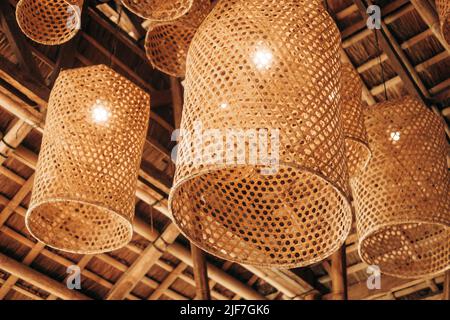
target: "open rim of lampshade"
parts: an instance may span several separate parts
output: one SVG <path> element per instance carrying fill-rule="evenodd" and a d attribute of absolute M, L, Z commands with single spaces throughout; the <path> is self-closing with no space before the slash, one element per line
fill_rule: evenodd
<path fill-rule="evenodd" d="M 362 261 L 369 265 L 373 263 L 372 261 L 367 261 L 364 257 L 363 250 L 365 242 L 371 239 L 371 238 L 379 236 L 380 233 L 384 234 L 390 230 L 394 227 L 405 226 L 415 226 L 413 225 L 430 226 L 440 228 L 447 236 L 447 247 L 450 247 L 450 227 L 444 223 L 433 221 L 428 221 L 413 219 L 411 219 L 407 222 L 401 221 L 394 221 L 387 223 L 380 224 L 373 228 L 365 232 L 365 234 L 361 236 L 358 242 L 358 253 Z M 427 277 L 435 275 L 446 271 L 450 269 L 450 264 L 449 264 L 431 272 L 414 274 L 413 273 L 409 274 L 392 272 L 391 269 L 383 268 L 380 270 L 383 274 L 403 279 L 410 279 Z M 437 247 L 436 250 L 441 250 L 441 247 Z M 447 254 L 450 253 L 449 249 L 447 249 Z"/>
<path fill-rule="evenodd" d="M 283 269 L 287 269 L 307 266 L 324 260 L 338 250 L 345 242 L 351 230 L 353 217 L 349 196 L 335 183 L 331 181 L 322 174 L 309 168 L 302 166 L 280 162 L 279 167 L 291 168 L 302 173 L 306 173 L 322 182 L 328 187 L 335 192 L 337 198 L 341 199 L 345 205 L 342 211 L 347 213 L 341 218 L 351 221 L 345 224 L 346 228 L 342 232 L 343 235 L 339 241 L 335 241 L 333 245 L 313 259 L 308 259 L 301 262 L 291 262 L 283 264 L 277 263 L 263 263 L 236 258 L 231 257 L 229 254 L 222 254 L 216 250 L 212 252 L 211 247 L 203 245 L 203 243 L 196 240 L 182 228 L 179 227 L 180 232 L 190 241 L 202 250 L 222 259 L 236 263 L 253 265 L 266 268 L 274 267 Z M 221 165 L 211 169 L 205 169 L 179 180 L 172 188 L 170 193 L 168 202 L 169 212 L 178 226 L 181 225 L 179 219 L 179 215 L 174 215 L 172 210 L 175 195 L 182 191 L 182 186 L 194 181 L 196 178 L 207 175 L 214 172 L 227 171 L 231 171 L 237 168 L 254 168 L 253 166 L 245 165 L 237 165 L 231 166 L 225 165 Z M 266 257 L 266 255 L 261 249 L 261 255 Z"/>
<path fill-rule="evenodd" d="M 133 232 L 133 226 L 132 222 L 114 210 L 98 203 L 86 200 L 73 199 L 69 198 L 53 198 L 35 204 L 28 209 L 25 216 L 25 224 L 27 229 L 31 235 L 48 246 L 55 249 L 77 254 L 100 254 L 109 251 L 113 251 L 121 248 L 132 240 Z M 45 239 L 41 232 L 37 232 L 36 228 L 34 228 L 32 222 L 35 215 L 39 216 L 38 209 L 44 205 L 54 206 L 60 203 L 64 203 L 68 204 L 73 203 L 88 206 L 94 208 L 100 212 L 111 215 L 113 218 L 118 220 L 118 225 L 128 229 L 128 236 L 124 241 L 120 242 L 113 246 L 100 248 L 90 247 L 92 249 L 73 249 L 81 246 L 74 244 L 74 248 L 58 246 L 55 242 L 54 238 Z M 109 233 L 109 229 L 104 233 Z"/>
<path fill-rule="evenodd" d="M 170 16 L 171 17 L 159 18 L 153 17 L 150 15 L 145 14 L 141 11 L 143 10 L 138 10 L 129 3 L 133 1 L 131 0 L 121 0 L 121 1 L 126 8 L 138 16 L 149 21 L 154 22 L 166 22 L 173 21 L 182 17 L 188 13 L 191 9 L 193 6 L 195 0 L 188 0 L 189 4 L 185 9 L 181 11 L 176 15 Z M 169 1 L 171 0 L 166 0 Z"/>
<path fill-rule="evenodd" d="M 30 29 L 25 27 L 26 22 L 20 18 L 19 12 L 26 2 L 34 2 L 34 0 L 21 0 L 17 3 L 16 10 L 16 20 L 19 27 L 24 34 L 29 38 L 35 42 L 46 45 L 58 45 L 66 43 L 70 40 L 77 34 L 79 30 L 75 27 L 71 30 L 70 35 L 62 39 L 58 39 L 49 37 L 45 37 L 47 40 L 40 40 L 41 38 L 35 35 L 40 31 L 29 33 Z M 72 12 L 74 12 L 74 18 L 76 18 L 76 22 L 74 26 L 81 25 L 81 12 L 82 8 L 73 2 L 77 1 L 65 0 L 57 0 L 66 4 L 68 8 L 72 8 Z M 81 3 L 89 0 L 80 0 Z M 67 27 L 67 21 L 66 24 Z"/>

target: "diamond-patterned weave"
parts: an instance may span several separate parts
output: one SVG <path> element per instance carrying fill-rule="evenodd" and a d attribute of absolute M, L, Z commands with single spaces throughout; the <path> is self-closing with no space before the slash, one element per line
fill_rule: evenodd
<path fill-rule="evenodd" d="M 26 216 L 26 223 L 29 230 L 36 238 L 50 246 L 61 250 L 78 253 L 90 254 L 114 250 L 123 246 L 132 238 L 132 219 L 134 215 L 135 195 L 138 171 L 147 130 L 149 114 L 149 96 L 134 84 L 103 64 L 77 69 L 62 71 L 55 84 L 50 97 L 45 127 L 30 206 Z"/>

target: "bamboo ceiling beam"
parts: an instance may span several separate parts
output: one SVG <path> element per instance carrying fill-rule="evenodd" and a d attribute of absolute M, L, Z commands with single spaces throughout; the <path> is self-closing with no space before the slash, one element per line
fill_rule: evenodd
<path fill-rule="evenodd" d="M 59 282 L 40 273 L 28 267 L 5 255 L 0 253 L 0 268 L 13 275 L 27 282 L 48 292 L 57 296 L 62 299 L 71 300 L 90 300 L 89 297 L 75 290 L 70 290 L 64 285 Z"/>
<path fill-rule="evenodd" d="M 445 273 L 445 275 L 443 287 L 443 291 L 444 291 L 443 295 L 442 300 L 450 300 L 450 270 L 447 270 Z"/>
<path fill-rule="evenodd" d="M 29 291 L 22 287 L 17 285 L 15 285 L 11 288 L 18 293 L 22 294 L 24 296 L 33 300 L 45 300 L 42 297 L 34 293 Z M 5 280 L 1 279 L 0 280 L 0 285 L 3 285 L 5 282 Z"/>
<path fill-rule="evenodd" d="M 444 38 L 441 32 L 439 17 L 437 13 L 428 1 L 418 0 L 411 0 L 412 3 L 416 10 L 419 14 L 424 22 L 429 26 L 429 29 L 444 48 L 450 54 L 450 46 Z"/>
<path fill-rule="evenodd" d="M 0 1 L 0 13 L 1 25 L 4 32 L 7 38 L 9 43 L 13 50 L 21 68 L 27 72 L 30 76 L 34 78 L 38 81 L 42 81 L 43 79 L 38 67 L 31 53 L 27 48 L 27 43 L 24 35 L 20 29 L 17 23 L 14 11 L 8 2 L 4 1 Z"/>
<path fill-rule="evenodd" d="M 342 45 L 344 49 L 345 49 L 370 36 L 371 32 L 367 29 L 366 20 L 363 20 L 354 24 L 346 29 L 342 30 L 341 32 L 343 39 Z M 383 9 L 381 13 L 384 21 L 387 24 L 393 23 L 397 19 L 401 18 L 405 14 L 413 10 L 413 6 L 409 2 L 409 0 L 397 0 L 386 5 Z"/>
<path fill-rule="evenodd" d="M 155 263 L 156 261 L 160 259 L 166 250 L 168 245 L 175 241 L 179 234 L 178 228 L 174 224 L 170 224 L 159 237 L 154 242 L 150 244 L 130 267 L 115 284 L 106 297 L 107 300 L 121 300 L 127 296 L 141 280 Z"/>
<path fill-rule="evenodd" d="M 173 269 L 156 290 L 149 296 L 148 300 L 158 300 L 173 283 L 177 280 L 179 276 L 187 267 L 187 265 L 182 262 L 180 263 L 179 263 L 177 267 Z"/>
<path fill-rule="evenodd" d="M 24 258 L 22 262 L 23 265 L 28 266 L 30 265 L 39 254 L 40 252 L 45 246 L 44 244 L 39 242 L 34 246 L 31 249 Z M 3 300 L 7 294 L 14 286 L 19 279 L 20 278 L 14 275 L 10 275 L 3 285 L 1 286 L 0 291 L 0 300 Z"/>
<path fill-rule="evenodd" d="M 411 70 L 405 65 L 405 63 L 399 55 L 398 48 L 395 47 L 394 40 L 390 35 L 387 25 L 382 21 L 381 23 L 382 27 L 379 31 L 380 39 L 380 43 L 384 51 L 387 55 L 393 67 L 396 72 L 400 77 L 407 91 L 412 95 L 416 97 L 420 100 L 427 106 L 423 93 L 416 82 L 418 80 L 411 74 Z M 367 19 L 367 6 L 363 0 L 354 0 L 354 2 L 358 7 L 363 18 L 363 19 Z M 372 1 L 368 0 L 367 2 L 369 5 L 373 5 Z M 374 32 L 372 29 L 370 32 Z"/>

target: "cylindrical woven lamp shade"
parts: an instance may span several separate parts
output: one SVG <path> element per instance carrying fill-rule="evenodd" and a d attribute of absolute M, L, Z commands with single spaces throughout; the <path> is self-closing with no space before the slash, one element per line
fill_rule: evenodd
<path fill-rule="evenodd" d="M 192 5 L 195 0 L 121 0 L 124 5 L 131 11 L 137 15 L 145 19 L 152 21 L 169 21 L 177 19 L 186 14 L 190 9 Z"/>
<path fill-rule="evenodd" d="M 75 36 L 79 29 L 81 22 L 81 12 L 83 4 L 83 0 L 20 0 L 16 8 L 16 16 L 18 24 L 25 35 L 34 41 L 46 45 L 58 45 L 66 42 Z"/>
<path fill-rule="evenodd" d="M 191 41 L 201 23 L 210 11 L 211 5 L 210 0 L 194 0 L 194 4 L 188 14 L 177 20 L 161 23 L 155 23 L 151 24 L 148 30 L 145 42 L 146 55 L 153 67 L 165 73 L 175 77 L 184 77 L 186 69 L 186 58 Z"/>
<path fill-rule="evenodd" d="M 340 61 L 339 57 L 340 37 L 336 26 L 319 1 L 228 0 L 219 2 L 200 27 L 193 40 L 188 54 L 185 87 L 185 101 L 181 128 L 184 133 L 192 133 L 193 140 L 183 137 L 178 147 L 176 177 L 169 199 L 169 205 L 175 221 L 185 235 L 200 248 L 224 259 L 251 265 L 286 268 L 306 265 L 322 260 L 340 247 L 348 235 L 352 220 L 351 209 L 346 195 L 348 177 L 339 106 Z M 251 162 L 251 148 L 258 144 L 252 138 L 265 132 L 271 141 L 259 140 L 261 144 L 267 143 L 279 160 Z M 231 140 L 198 138 L 200 124 L 203 135 L 210 129 L 230 132 L 243 137 Z M 224 162 L 209 161 L 233 149 L 237 152 Z M 264 171 L 269 163 L 280 165 L 273 171 Z M 245 149 L 235 147 L 245 141 Z M 264 152 L 264 147 L 260 144 L 257 151 Z M 247 155 L 242 162 L 238 154 Z"/>
<path fill-rule="evenodd" d="M 441 27 L 441 31 L 445 39 L 450 46 L 450 1 L 448 0 L 436 0 L 436 4 L 439 15 Z"/>
<path fill-rule="evenodd" d="M 99 65 L 84 68 L 62 71 L 55 84 L 50 97 L 43 140 L 38 162 L 31 202 L 26 218 L 26 225 L 33 236 L 51 247 L 70 252 L 92 254 L 118 249 L 130 241 L 132 234 L 132 220 L 134 212 L 137 177 L 148 124 L 150 104 L 149 96 L 135 85 L 105 65 Z"/>
<path fill-rule="evenodd" d="M 359 76 L 355 69 L 349 63 L 344 63 L 342 68 L 341 95 L 341 103 L 343 128 L 346 145 L 346 152 L 348 163 L 349 174 L 351 178 L 366 167 L 370 159 L 371 154 L 368 143 L 367 133 L 365 128 L 362 104 L 362 84 Z"/>
<path fill-rule="evenodd" d="M 443 125 L 437 116 L 414 98 L 407 97 L 400 100 L 383 103 L 370 107 L 366 115 L 366 124 L 373 156 L 367 168 L 352 181 L 355 201 L 360 254 L 363 261 L 370 265 L 378 265 L 383 273 L 404 278 L 421 277 L 443 271 L 449 267 L 450 223 L 450 178 L 448 172 L 446 158 L 448 148 Z"/>

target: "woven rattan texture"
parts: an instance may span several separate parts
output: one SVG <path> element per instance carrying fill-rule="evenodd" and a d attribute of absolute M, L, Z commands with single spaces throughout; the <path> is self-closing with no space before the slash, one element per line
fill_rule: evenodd
<path fill-rule="evenodd" d="M 436 4 L 439 15 L 441 26 L 441 30 L 444 37 L 449 45 L 450 45 L 450 4 L 449 0 L 436 0 Z"/>
<path fill-rule="evenodd" d="M 368 143 L 367 133 L 365 127 L 362 106 L 362 84 L 359 75 L 353 67 L 349 63 L 344 63 L 342 69 L 341 99 L 342 117 L 344 134 L 346 142 L 346 153 L 348 161 L 349 177 L 353 177 L 359 172 L 365 168 L 368 163 L 371 155 Z"/>
<path fill-rule="evenodd" d="M 87 254 L 108 251 L 122 247 L 131 239 L 135 200 L 135 193 L 138 171 L 147 130 L 149 113 L 149 96 L 139 88 L 106 66 L 95 66 L 63 71 L 58 78 L 52 91 L 49 102 L 44 135 L 38 163 L 31 203 L 26 218 L 27 227 L 34 236 L 49 246 L 66 251 Z"/>
<path fill-rule="evenodd" d="M 280 267 L 284 268 L 307 265 L 322 260 L 340 247 L 349 233 L 351 222 L 351 210 L 346 196 L 348 179 L 339 103 L 340 63 L 339 55 L 340 39 L 337 27 L 318 1 L 229 0 L 219 2 L 200 27 L 189 49 L 185 85 L 185 102 L 181 128 L 191 134 L 201 123 L 202 129 L 231 130 L 242 132 L 262 130 L 274 136 L 273 129 L 279 129 L 279 141 L 266 142 L 272 147 L 279 146 L 279 171 L 272 174 L 260 171 L 264 166 L 249 162 L 250 146 L 257 144 L 248 137 L 244 137 L 246 159 L 242 164 L 236 157 L 222 165 L 204 160 L 219 154 L 224 139 L 184 139 L 180 140 L 175 182 L 169 201 L 174 220 L 187 237 L 201 248 L 224 259 L 252 265 Z M 228 140 L 225 150 L 239 150 L 237 140 Z M 193 146 L 203 145 L 203 153 L 193 152 Z"/>
<path fill-rule="evenodd" d="M 195 0 L 121 0 L 124 5 L 131 11 L 137 15 L 143 18 L 147 19 L 151 21 L 170 21 L 175 20 L 186 14 L 190 9 L 192 5 Z"/>
<path fill-rule="evenodd" d="M 83 0 L 22 0 L 17 4 L 16 13 L 17 23 L 25 35 L 34 41 L 46 45 L 58 45 L 66 42 L 75 36 L 79 29 L 81 17 L 81 11 L 83 4 Z"/>
<path fill-rule="evenodd" d="M 444 270 L 449 267 L 450 215 L 450 179 L 447 167 L 446 156 L 448 149 L 443 126 L 440 119 L 414 98 L 408 97 L 399 100 L 375 105 L 367 111 L 366 124 L 373 156 L 367 168 L 352 181 L 356 207 L 357 227 L 360 240 L 359 249 L 362 260 L 368 264 L 380 266 L 382 272 L 399 277 L 412 278 L 433 274 Z"/>
<path fill-rule="evenodd" d="M 186 58 L 191 41 L 201 23 L 210 11 L 211 7 L 209 0 L 194 0 L 194 4 L 187 15 L 177 20 L 163 23 L 155 23 L 150 26 L 146 36 L 145 47 L 147 56 L 152 65 L 159 70 L 172 76 L 179 77 L 184 77 L 186 69 Z"/>

